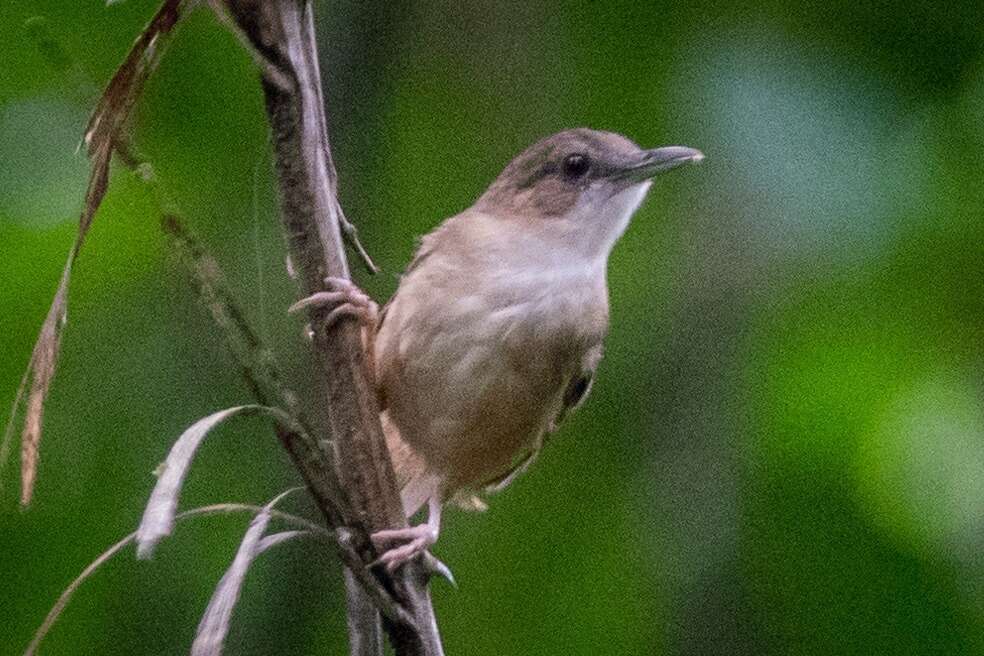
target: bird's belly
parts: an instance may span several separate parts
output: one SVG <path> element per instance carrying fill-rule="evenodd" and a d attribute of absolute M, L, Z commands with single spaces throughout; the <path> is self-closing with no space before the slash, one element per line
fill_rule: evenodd
<path fill-rule="evenodd" d="M 465 312 L 432 316 L 398 336 L 398 352 L 389 354 L 396 363 L 395 372 L 381 372 L 390 414 L 405 441 L 427 462 L 428 467 L 443 477 L 449 490 L 477 485 L 506 471 L 520 454 L 533 447 L 558 409 L 565 382 L 576 360 L 561 355 L 549 336 L 537 337 L 535 327 L 522 317 L 522 309 L 508 308 L 500 312 L 484 313 L 473 318 Z"/>

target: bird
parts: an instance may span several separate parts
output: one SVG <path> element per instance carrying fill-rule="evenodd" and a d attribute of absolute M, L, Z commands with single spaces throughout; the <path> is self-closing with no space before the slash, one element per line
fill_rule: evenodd
<path fill-rule="evenodd" d="M 553 134 L 531 145 L 512 160 L 469 208 L 449 218 L 422 239 L 392 298 L 380 312 L 375 302 L 347 278 L 326 278 L 326 288 L 291 306 L 292 312 L 312 305 L 331 306 L 328 323 L 350 314 L 362 321 L 364 342 L 381 408 L 381 421 L 408 519 L 427 505 L 427 521 L 404 528 L 380 530 L 370 536 L 382 562 L 391 572 L 430 548 L 438 540 L 443 506 L 450 502 L 470 509 L 485 509 L 484 495 L 506 487 L 531 464 L 565 417 L 582 403 L 590 391 L 609 325 L 607 270 L 609 256 L 658 174 L 705 157 L 699 150 L 678 145 L 645 150 L 621 134 L 578 127 Z"/>

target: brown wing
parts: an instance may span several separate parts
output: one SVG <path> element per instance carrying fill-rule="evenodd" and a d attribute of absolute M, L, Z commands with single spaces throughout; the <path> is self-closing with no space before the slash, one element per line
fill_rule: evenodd
<path fill-rule="evenodd" d="M 561 409 L 547 430 L 548 434 L 556 431 L 563 420 L 569 413 L 577 409 L 584 401 L 590 392 L 593 382 L 595 372 L 603 354 L 603 346 L 599 344 L 587 352 L 582 360 L 582 367 L 570 380 L 563 396 Z"/>

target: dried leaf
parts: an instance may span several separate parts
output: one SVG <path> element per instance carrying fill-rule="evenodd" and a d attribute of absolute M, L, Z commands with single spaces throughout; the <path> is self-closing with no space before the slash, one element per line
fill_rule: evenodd
<path fill-rule="evenodd" d="M 218 583 L 200 622 L 191 651 L 191 656 L 219 656 L 222 652 L 225 638 L 228 633 L 232 613 L 239 598 L 245 575 L 256 556 L 264 549 L 295 536 L 281 533 L 269 537 L 265 548 L 263 534 L 271 517 L 270 512 L 274 505 L 292 491 L 288 490 L 276 497 L 265 506 L 263 511 L 256 516 L 245 534 L 232 564 Z"/>
<path fill-rule="evenodd" d="M 189 0 L 166 0 L 136 40 L 128 55 L 107 86 L 87 125 L 84 138 L 90 157 L 98 150 L 107 145 L 112 148 L 129 116 L 146 80 L 159 59 L 165 41 L 164 37 L 171 33 L 178 22 Z"/>
<path fill-rule="evenodd" d="M 75 241 L 67 259 L 60 282 L 45 320 L 41 328 L 13 407 L 0 449 L 0 476 L 6 463 L 18 411 L 27 395 L 21 442 L 21 504 L 27 506 L 32 498 L 42 429 L 44 405 L 55 372 L 67 310 L 68 291 L 72 268 L 108 187 L 110 159 L 116 145 L 124 141 L 122 130 L 145 82 L 161 52 L 162 36 L 173 30 L 188 0 L 166 0 L 137 40 L 127 58 L 108 85 L 89 121 L 84 137 L 91 163 L 91 172 Z"/>
<path fill-rule="evenodd" d="M 33 656 L 42 641 L 68 604 L 77 589 L 101 566 L 128 545 L 136 541 L 138 532 L 133 532 L 122 539 L 101 554 L 91 563 L 82 572 L 62 593 L 35 634 L 30 644 L 24 652 L 24 656 Z M 305 528 L 304 530 L 286 531 L 268 536 L 261 541 L 257 552 L 261 552 L 286 540 L 303 535 L 319 535 L 333 541 L 333 534 L 319 526 L 313 525 L 306 519 L 278 511 L 275 514 L 277 519 L 288 521 Z M 243 504 L 223 503 L 193 509 L 179 513 L 175 518 L 177 522 L 193 517 L 238 512 L 246 512 L 252 514 L 269 513 L 270 508 Z"/>
<path fill-rule="evenodd" d="M 313 535 L 309 530 L 292 530 L 290 531 L 284 531 L 269 535 L 263 537 L 257 547 L 257 555 L 258 555 L 277 545 L 298 537 Z"/>
<path fill-rule="evenodd" d="M 32 496 L 36 470 L 37 456 L 41 433 L 44 405 L 54 373 L 61 341 L 61 333 L 66 320 L 68 286 L 74 255 L 74 251 L 69 257 L 62 274 L 60 283 L 39 334 L 13 404 L 11 416 L 6 427 L 3 442 L 0 446 L 0 475 L 5 468 L 16 423 L 17 412 L 27 395 L 26 409 L 22 433 L 21 470 L 21 505 L 28 505 Z"/>
<path fill-rule="evenodd" d="M 157 543 L 164 537 L 170 534 L 173 529 L 178 501 L 182 486 L 194 456 L 203 439 L 218 424 L 235 415 L 244 414 L 266 413 L 281 421 L 290 421 L 283 412 L 266 406 L 254 405 L 244 405 L 230 408 L 214 413 L 199 420 L 183 432 L 172 447 L 158 474 L 158 480 L 147 504 L 137 534 L 138 558 L 145 559 L 150 557 Z"/>

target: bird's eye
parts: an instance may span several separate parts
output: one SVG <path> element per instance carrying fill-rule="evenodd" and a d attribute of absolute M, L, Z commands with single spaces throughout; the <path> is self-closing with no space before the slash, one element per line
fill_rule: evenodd
<path fill-rule="evenodd" d="M 583 177 L 588 171 L 590 167 L 590 161 L 587 155 L 576 153 L 567 156 L 563 162 L 562 169 L 565 176 L 570 179 L 577 179 Z"/>

